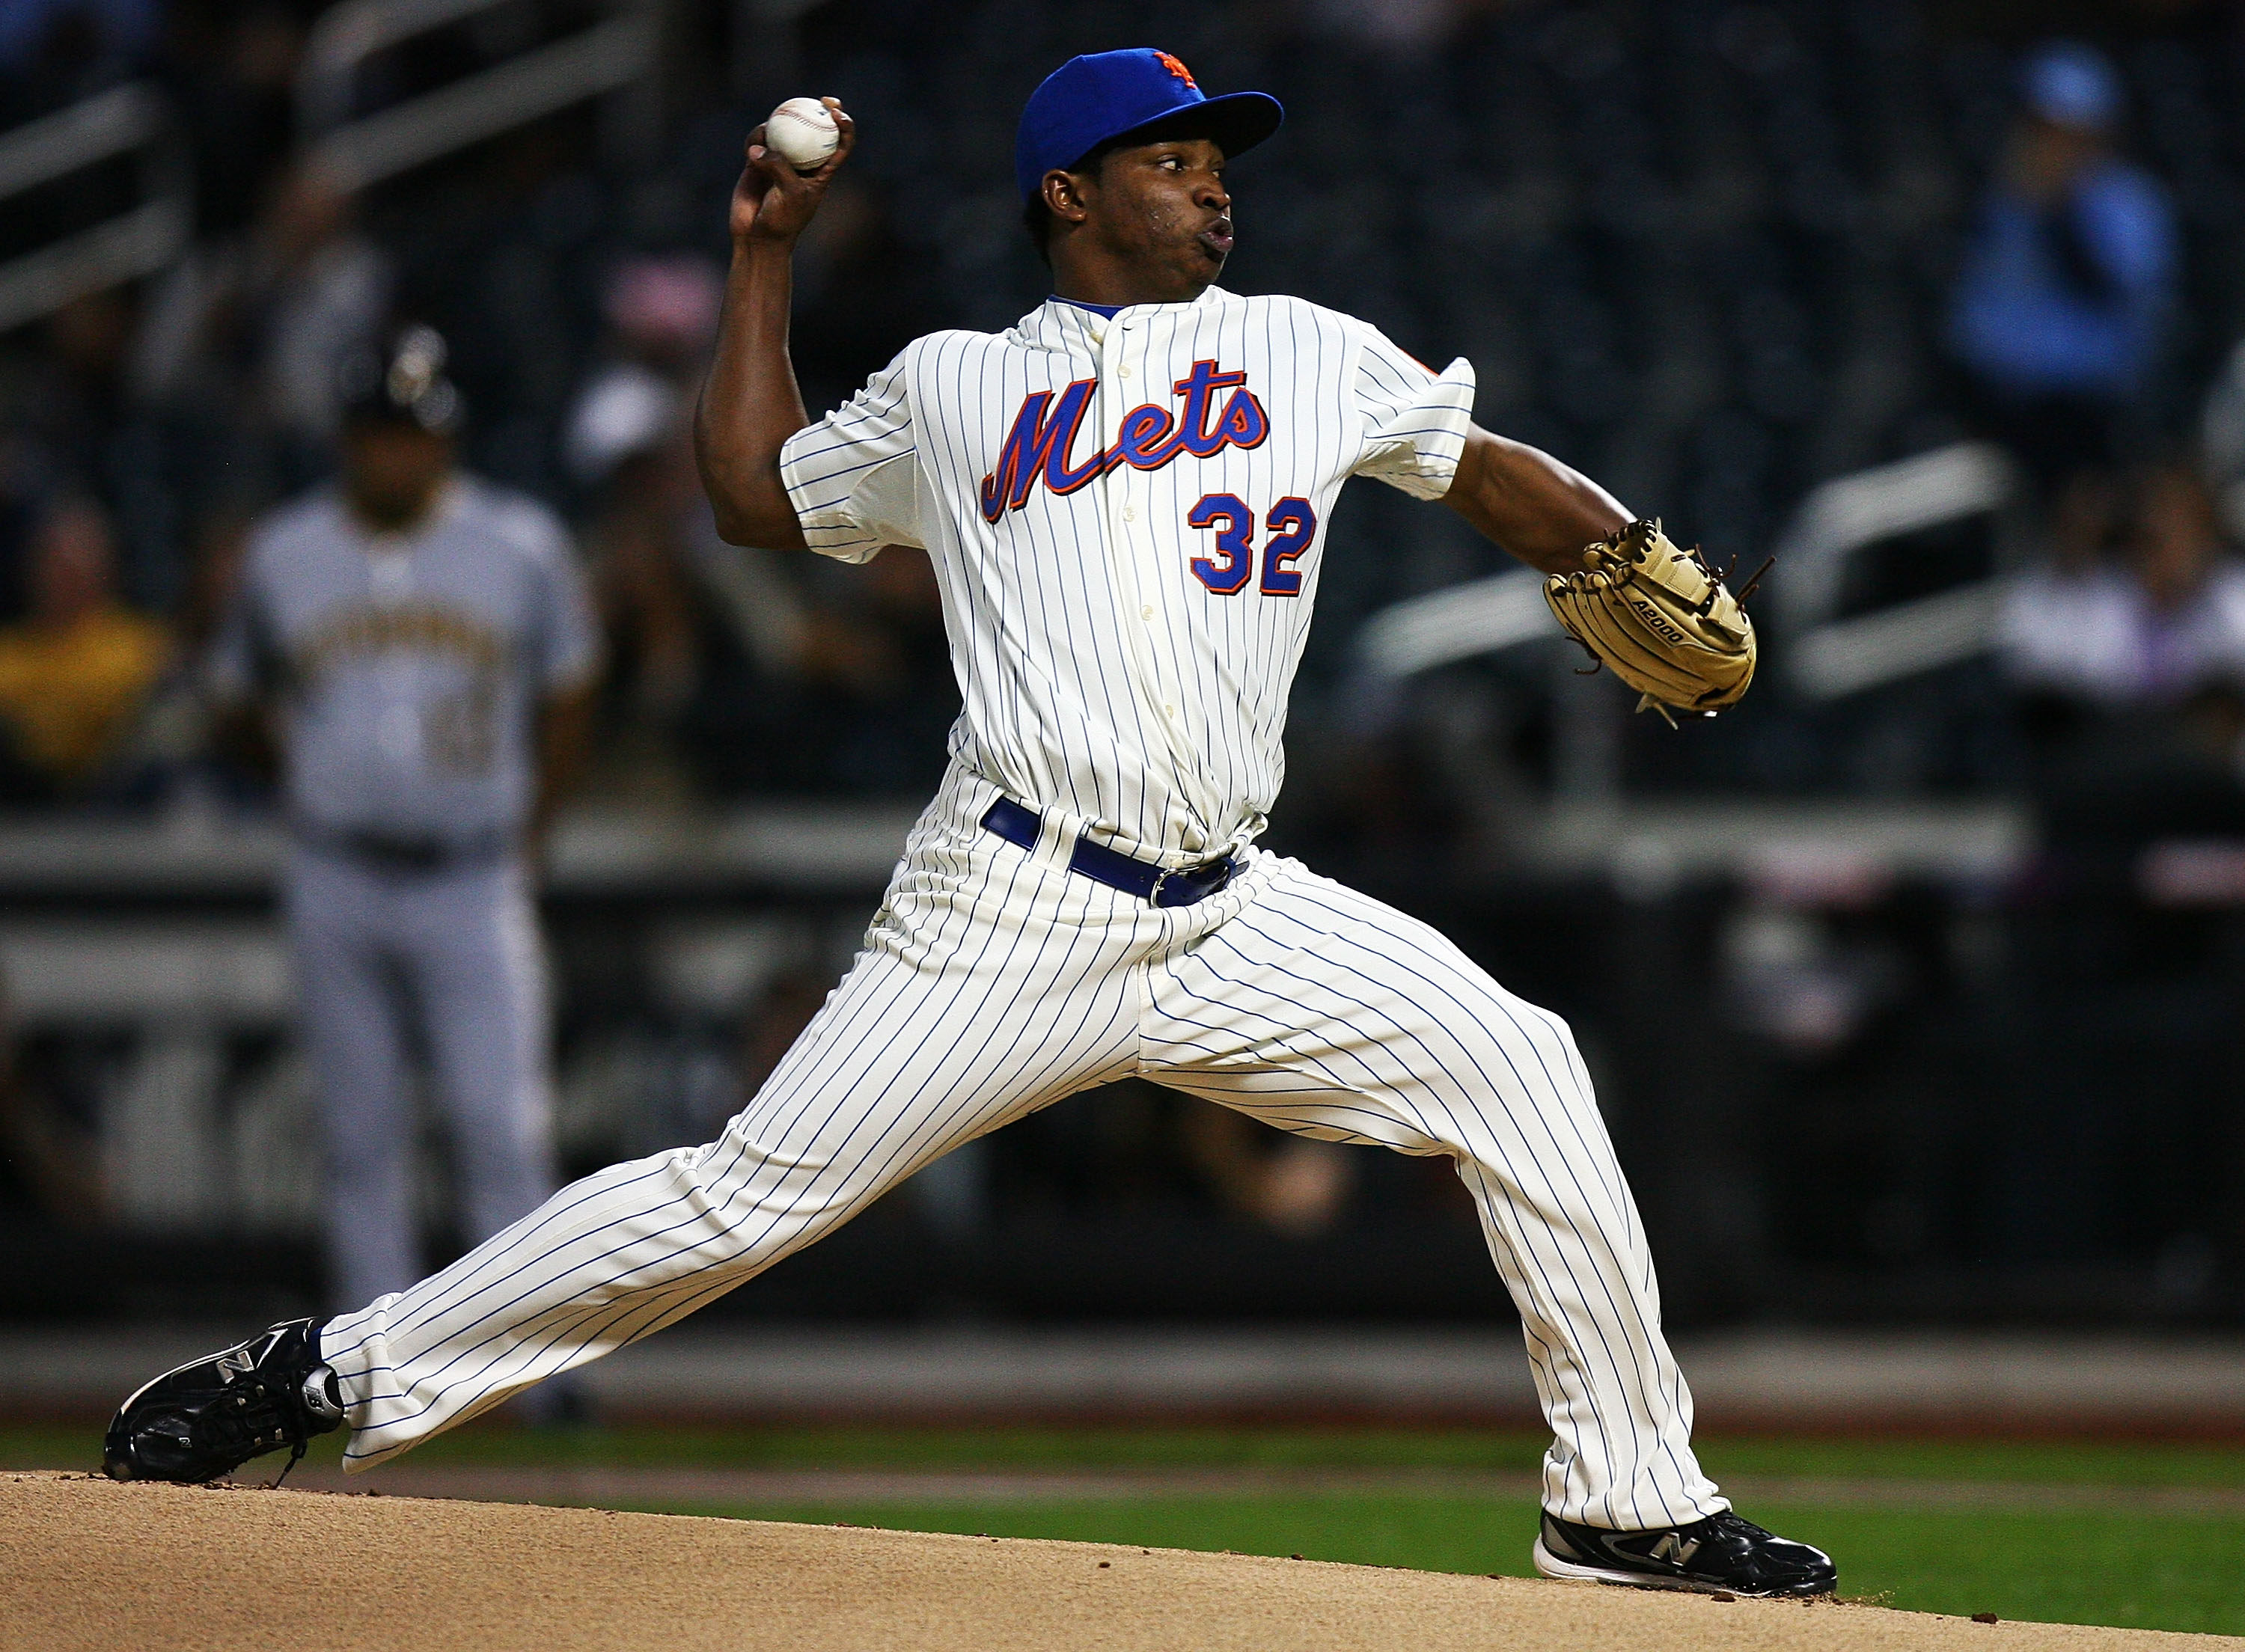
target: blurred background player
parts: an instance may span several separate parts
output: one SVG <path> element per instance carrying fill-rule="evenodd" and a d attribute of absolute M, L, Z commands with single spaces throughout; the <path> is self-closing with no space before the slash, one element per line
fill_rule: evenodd
<path fill-rule="evenodd" d="M 565 530 L 544 507 L 456 470 L 452 441 L 463 412 L 436 332 L 415 326 L 383 353 L 348 362 L 340 477 L 261 523 L 248 550 L 239 599 L 209 667 L 214 696 L 274 712 L 293 838 L 284 899 L 329 1149 L 327 1221 L 333 1297 L 352 1303 L 400 1289 L 421 1274 L 415 1193 L 417 1134 L 409 1053 L 418 1035 L 449 1123 L 463 1234 L 472 1243 L 535 1206 L 553 1187 L 546 989 L 532 897 L 532 859 L 546 809 L 577 761 L 599 652 L 593 617 Z"/>

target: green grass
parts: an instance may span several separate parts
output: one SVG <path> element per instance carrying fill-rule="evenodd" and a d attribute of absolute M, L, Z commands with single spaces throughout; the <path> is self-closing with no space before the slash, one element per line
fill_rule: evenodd
<path fill-rule="evenodd" d="M 1843 1593 L 1888 1595 L 1897 1608 L 1959 1614 L 1991 1611 L 2007 1618 L 2245 1635 L 2245 1520 L 2234 1516 L 2151 1514 L 2126 1510 L 1836 1509 L 1773 1506 L 1752 1511 L 1763 1523 L 1827 1548 L 1841 1563 Z"/>
<path fill-rule="evenodd" d="M 1967 1441 L 1888 1439 L 1781 1439 L 1714 1437 L 1700 1441 L 1701 1455 L 1713 1474 L 1774 1478 L 1816 1478 L 2115 1486 L 2245 1489 L 2245 1447 L 2226 1444 L 1986 1440 Z"/>
<path fill-rule="evenodd" d="M 1912 1609 L 2245 1635 L 2245 1516 L 2089 1506 L 1965 1508 L 1908 1502 L 1910 1481 L 2141 1488 L 2245 1489 L 2245 1448 L 2228 1445 L 1717 1438 L 1700 1442 L 1715 1477 L 1889 1482 L 1896 1506 L 1837 1507 L 1749 1501 L 1746 1512 L 1774 1528 L 1830 1548 L 1841 1563 L 1842 1590 Z M 410 1460 L 431 1466 L 553 1463 L 795 1468 L 1445 1468 L 1518 1477 L 1536 1472 L 1543 1441 L 1529 1435 L 1469 1431 L 1181 1429 L 600 1429 L 553 1433 L 474 1425 L 431 1443 Z M 1333 1492 L 1252 1496 L 1148 1496 L 1075 1502 L 666 1506 L 666 1511 L 1267 1554 L 1462 1572 L 1525 1574 L 1536 1513 L 1529 1498 Z M 78 1429 L 0 1430 L 0 1467 L 92 1467 L 98 1452 L 98 1425 Z M 340 1447 L 333 1437 L 316 1443 L 314 1460 L 332 1460 Z"/>

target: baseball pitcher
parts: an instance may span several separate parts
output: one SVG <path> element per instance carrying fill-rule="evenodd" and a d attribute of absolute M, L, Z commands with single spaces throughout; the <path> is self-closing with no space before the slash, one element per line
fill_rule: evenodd
<path fill-rule="evenodd" d="M 1041 84 L 1020 121 L 1015 166 L 1027 223 L 1053 270 L 1054 295 L 1004 333 L 926 336 L 831 416 L 808 418 L 787 358 L 791 251 L 851 146 L 843 114 L 837 152 L 804 173 L 753 135 L 730 213 L 735 261 L 697 433 L 704 478 L 728 539 L 865 561 L 892 544 L 925 547 L 938 572 L 963 701 L 946 781 L 919 822 L 853 967 L 762 1089 L 718 1139 L 590 1176 L 435 1277 L 326 1322 L 295 1321 L 157 1379 L 125 1404 L 107 1438 L 112 1474 L 196 1479 L 347 1422 L 349 1466 L 374 1465 L 534 1384 L 664 1326 L 839 1226 L 892 1186 L 960 1144 L 1082 1089 L 1138 1074 L 1309 1136 L 1453 1159 L 1516 1304 L 1551 1430 L 1535 1562 L 1550 1575 L 1763 1595 L 1831 1590 L 1832 1561 L 1738 1518 L 1693 1457 L 1689 1393 L 1664 1338 L 1645 1236 L 1566 1025 L 1505 991 L 1435 930 L 1255 845 L 1281 782 L 1285 709 L 1319 586 L 1325 527 L 1342 484 L 1360 475 L 1443 504 L 1553 580 L 1553 606 L 1585 644 L 1661 708 L 1700 712 L 1734 700 L 1752 670 L 1753 633 L 1721 583 L 1592 483 L 1542 454 L 1474 427 L 1469 365 L 1429 370 L 1363 322 L 1288 297 L 1238 297 L 1215 286 L 1234 241 L 1227 164 L 1278 128 L 1277 101 L 1254 91 L 1208 98 L 1168 53 L 1137 49 L 1075 58 Z"/>

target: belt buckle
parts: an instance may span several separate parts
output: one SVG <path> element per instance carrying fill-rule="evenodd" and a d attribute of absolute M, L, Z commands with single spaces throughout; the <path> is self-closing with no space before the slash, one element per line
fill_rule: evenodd
<path fill-rule="evenodd" d="M 1159 906 L 1159 895 L 1169 881 L 1175 877 L 1186 877 L 1205 873 L 1222 865 L 1228 857 L 1219 856 L 1190 866 L 1163 870 L 1156 877 L 1146 897 L 1151 905 Z"/>

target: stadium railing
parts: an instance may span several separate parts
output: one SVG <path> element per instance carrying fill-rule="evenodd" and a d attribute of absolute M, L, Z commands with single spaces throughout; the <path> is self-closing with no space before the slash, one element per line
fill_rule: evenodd
<path fill-rule="evenodd" d="M 0 332 L 40 318 L 86 295 L 164 269 L 185 249 L 192 234 L 190 173 L 183 150 L 174 139 L 166 104 L 156 88 L 145 83 L 121 85 L 0 134 L 0 200 L 10 200 L 119 156 L 139 152 L 141 203 L 88 228 L 71 230 L 0 265 Z"/>
<path fill-rule="evenodd" d="M 1775 615 L 1787 640 L 1787 674 L 1796 692 L 1814 701 L 1833 700 L 1967 660 L 1994 647 L 2004 586 L 2000 573 L 1843 619 L 1836 617 L 1852 561 L 1883 542 L 1980 517 L 1998 516 L 2013 502 L 2017 490 L 2013 467 L 2000 450 L 1984 443 L 1960 443 L 1826 482 L 1807 496 L 1779 543 Z"/>
<path fill-rule="evenodd" d="M 648 81 L 658 60 L 659 29 L 655 10 L 642 0 L 617 0 L 610 17 L 560 39 L 534 45 L 451 83 L 371 112 L 355 110 L 357 71 L 373 56 L 436 28 L 471 20 L 512 0 L 346 0 L 322 15 L 307 45 L 296 91 L 299 137 L 309 164 L 345 191 L 362 188 L 583 101 Z"/>

